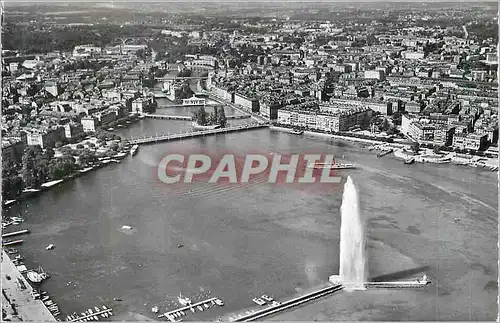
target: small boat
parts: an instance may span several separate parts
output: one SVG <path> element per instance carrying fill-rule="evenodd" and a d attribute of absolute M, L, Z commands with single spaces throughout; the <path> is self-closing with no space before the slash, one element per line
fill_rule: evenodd
<path fill-rule="evenodd" d="M 454 220 L 455 222 L 459 222 L 461 220 L 457 217 L 455 217 Z"/>
<path fill-rule="evenodd" d="M 151 311 L 154 313 L 158 313 L 159 309 L 158 306 L 153 306 L 155 307 L 152 307 Z"/>
<path fill-rule="evenodd" d="M 191 312 L 194 313 L 195 313 L 195 311 L 194 307 L 190 307 Z"/>
<path fill-rule="evenodd" d="M 301 135 L 305 132 L 304 131 L 296 129 L 294 131 L 293 129 L 290 133 L 292 134 Z"/>
<path fill-rule="evenodd" d="M 392 149 L 388 149 L 390 150 L 385 150 L 377 154 L 378 159 L 379 158 L 391 153 L 395 150 Z"/>
<path fill-rule="evenodd" d="M 16 216 L 12 217 L 11 216 L 11 220 L 15 222 L 21 223 L 24 222 L 24 219 L 19 217 L 14 217 Z"/>
<path fill-rule="evenodd" d="M 123 225 L 122 228 L 122 229 L 127 230 L 131 230 L 132 228 L 132 227 L 127 225 Z"/>
<path fill-rule="evenodd" d="M 265 302 L 259 298 L 253 298 L 252 301 L 258 305 L 261 306 L 265 305 Z"/>
<path fill-rule="evenodd" d="M 133 156 L 138 152 L 139 145 L 135 144 L 136 145 L 133 145 L 130 151 L 130 155 Z"/>
<path fill-rule="evenodd" d="M 210 306 L 206 303 L 205 302 L 204 307 L 208 309 Z"/>
<path fill-rule="evenodd" d="M 191 300 L 188 298 L 187 297 L 183 298 L 181 293 L 178 297 L 178 301 L 182 306 L 186 306 L 191 304 Z"/>
<path fill-rule="evenodd" d="M 203 307 L 202 307 L 198 305 L 197 307 L 199 311 L 203 311 Z"/>
<path fill-rule="evenodd" d="M 41 277 L 37 272 L 31 270 L 27 272 L 27 277 L 31 282 L 36 283 L 40 283 L 42 282 L 42 278 Z"/>
<path fill-rule="evenodd" d="M 215 298 L 215 303 L 219 306 L 224 306 L 224 305 L 223 301 L 217 298 L 216 300 Z"/>
<path fill-rule="evenodd" d="M 404 164 L 413 164 L 415 162 L 415 158 L 413 157 L 408 157 L 410 158 L 406 158 L 404 161 Z"/>
<path fill-rule="evenodd" d="M 345 163 L 318 163 L 310 165 L 309 164 L 309 168 L 320 169 L 354 169 L 357 167 L 353 164 Z"/>
<path fill-rule="evenodd" d="M 178 248 L 182 248 L 183 246 L 183 244 L 178 244 L 177 246 Z"/>
<path fill-rule="evenodd" d="M 271 302 L 274 300 L 273 298 L 268 296 L 264 294 L 264 295 L 261 296 L 261 300 L 262 299 L 266 301 Z"/>
<path fill-rule="evenodd" d="M 46 250 L 50 250 L 54 249 L 55 246 L 53 244 L 49 244 L 46 248 Z"/>

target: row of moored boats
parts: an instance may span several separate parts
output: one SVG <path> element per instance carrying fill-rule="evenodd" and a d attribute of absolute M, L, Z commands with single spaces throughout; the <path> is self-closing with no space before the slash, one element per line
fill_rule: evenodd
<path fill-rule="evenodd" d="M 99 321 L 99 317 L 106 318 L 113 315 L 112 310 L 112 309 L 105 307 L 107 306 L 102 305 L 102 309 L 95 305 L 94 309 L 89 309 L 86 311 L 79 314 L 78 315 L 75 311 L 74 313 L 66 317 L 67 322 L 68 321 L 76 322 Z"/>

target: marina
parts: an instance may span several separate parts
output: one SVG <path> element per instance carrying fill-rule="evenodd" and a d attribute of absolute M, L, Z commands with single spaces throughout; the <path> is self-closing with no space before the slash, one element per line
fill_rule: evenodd
<path fill-rule="evenodd" d="M 336 284 L 321 289 L 292 299 L 281 303 L 274 301 L 267 307 L 261 310 L 251 312 L 243 314 L 238 315 L 235 317 L 229 317 L 229 322 L 245 322 L 254 321 L 259 319 L 285 310 L 302 304 L 311 301 L 328 295 L 334 293 L 343 289 L 342 285 Z"/>
<path fill-rule="evenodd" d="M 83 312 L 79 315 L 75 312 L 71 315 L 67 316 L 66 318 L 68 322 L 83 322 L 95 320 L 93 321 L 99 321 L 99 317 L 106 318 L 113 315 L 112 309 L 107 307 L 103 304 L 100 308 L 96 306 L 95 305 L 94 310 L 90 309 L 86 310 L 88 311 Z"/>
<path fill-rule="evenodd" d="M 184 306 L 180 308 L 173 310 L 169 311 L 158 316 L 158 318 L 164 317 L 168 319 L 172 322 L 176 322 L 175 318 L 186 315 L 185 311 L 189 310 L 193 313 L 195 313 L 196 309 L 201 312 L 203 312 L 205 307 L 205 309 L 209 309 L 211 305 L 223 306 L 224 304 L 222 300 L 216 297 L 211 298 L 194 303 L 191 303 L 191 300 L 188 298 L 182 298 L 180 295 L 179 299 L 179 303 Z"/>

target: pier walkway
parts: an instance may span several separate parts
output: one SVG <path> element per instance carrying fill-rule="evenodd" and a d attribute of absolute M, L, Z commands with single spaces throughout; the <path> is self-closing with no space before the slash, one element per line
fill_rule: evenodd
<path fill-rule="evenodd" d="M 222 107 L 223 105 L 224 104 L 214 103 L 208 103 L 204 104 L 177 104 L 167 105 L 159 107 L 156 108 L 158 109 L 179 108 L 194 107 Z"/>
<path fill-rule="evenodd" d="M 149 118 L 159 119 L 176 120 L 185 120 L 192 121 L 192 116 L 185 116 L 171 115 L 167 115 L 159 114 L 161 115 L 155 114 L 142 114 L 144 117 Z"/>
<path fill-rule="evenodd" d="M 129 141 L 133 144 L 147 144 L 167 141 L 178 140 L 216 134 L 223 133 L 236 132 L 264 128 L 269 126 L 268 124 L 261 123 L 255 124 L 238 126 L 225 128 L 213 129 L 201 131 L 197 131 L 184 133 L 170 134 L 166 134 L 155 136 L 139 138 L 131 138 Z"/>
<path fill-rule="evenodd" d="M 271 315 L 302 304 L 325 296 L 332 293 L 342 290 L 344 288 L 340 285 L 332 285 L 321 289 L 292 299 L 284 302 L 277 305 L 272 305 L 261 310 L 256 311 L 249 314 L 243 315 L 231 320 L 233 322 L 247 322 L 254 321 L 267 316 Z"/>
<path fill-rule="evenodd" d="M 175 322 L 175 320 L 172 320 L 172 316 L 174 313 L 178 313 L 178 312 L 190 310 L 191 308 L 195 308 L 195 310 L 197 306 L 201 306 L 207 303 L 210 303 L 215 300 L 219 298 L 216 297 L 215 297 L 195 303 L 191 304 L 185 306 L 162 314 L 158 316 L 159 318 L 164 317 L 168 318 L 169 319 L 173 322 Z"/>
<path fill-rule="evenodd" d="M 112 309 L 110 308 L 103 309 L 102 310 L 93 312 L 92 314 L 85 312 L 84 314 L 86 315 L 78 316 L 68 321 L 71 322 L 81 322 L 93 320 L 99 320 L 100 317 L 98 316 L 104 317 L 103 314 L 113 315 L 112 314 Z"/>
<path fill-rule="evenodd" d="M 29 233 L 29 230 L 27 229 L 23 229 L 25 230 L 22 230 L 14 232 L 6 233 L 2 234 L 2 238 L 4 238 L 18 235 L 23 234 Z"/>
<path fill-rule="evenodd" d="M 17 312 L 17 315 L 22 321 L 55 322 L 56 320 L 49 310 L 46 307 L 41 300 L 35 300 L 32 295 L 33 289 L 26 279 L 22 275 L 8 256 L 4 250 L 2 250 L 1 258 L 2 275 L 1 279 L 2 291 L 2 308 L 6 308 L 11 306 L 10 304 L 15 303 L 15 308 Z M 21 285 L 17 282 L 22 281 Z M 10 279 L 6 279 L 8 275 Z"/>

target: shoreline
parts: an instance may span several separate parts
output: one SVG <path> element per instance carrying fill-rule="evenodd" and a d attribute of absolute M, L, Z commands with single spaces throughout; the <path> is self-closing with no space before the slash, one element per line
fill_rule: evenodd
<path fill-rule="evenodd" d="M 398 145 L 402 147 L 411 145 L 410 144 L 398 142 L 396 141 L 391 143 L 385 142 L 381 140 L 370 139 L 366 139 L 339 135 L 329 134 L 305 130 L 304 133 L 305 134 L 316 136 L 320 136 L 350 141 L 360 142 L 368 144 L 381 144 Z M 270 129 L 283 132 L 289 132 L 293 130 L 285 127 L 275 126 L 271 126 Z"/>
<path fill-rule="evenodd" d="M 30 295 L 34 290 L 32 286 L 21 273 L 14 264 L 3 248 L 2 249 L 2 296 L 12 307 L 12 302 L 15 302 L 15 308 L 17 312 L 17 316 L 22 321 L 35 321 L 56 322 L 56 319 L 40 299 L 36 300 Z M 20 280 L 26 288 L 24 290 L 20 289 L 16 282 Z M 6 275 L 10 275 L 10 279 L 6 279 Z"/>
<path fill-rule="evenodd" d="M 90 166 L 80 169 L 73 173 L 66 176 L 61 179 L 47 182 L 41 184 L 40 188 L 34 189 L 26 189 L 22 192 L 20 196 L 15 199 L 11 200 L 2 201 L 2 207 L 12 206 L 16 204 L 27 200 L 32 197 L 39 195 L 43 192 L 48 191 L 57 186 L 61 184 L 80 177 L 90 172 L 91 171 L 99 169 L 113 163 L 118 163 L 128 155 L 130 151 L 126 152 L 119 153 L 113 156 L 99 161 L 97 165 Z"/>
<path fill-rule="evenodd" d="M 304 134 L 321 137 L 332 138 L 365 144 L 373 144 L 369 147 L 361 147 L 373 150 L 381 149 L 379 147 L 386 147 L 395 148 L 393 153 L 396 158 L 403 160 L 411 156 L 415 158 L 415 162 L 434 164 L 449 164 L 460 165 L 479 168 L 487 168 L 498 167 L 498 159 L 494 158 L 482 157 L 470 155 L 470 158 L 462 158 L 457 156 L 457 153 L 451 152 L 441 155 L 441 158 L 436 157 L 439 155 L 432 155 L 432 150 L 424 148 L 424 155 L 412 155 L 404 153 L 404 149 L 412 145 L 399 142 L 395 142 L 391 143 L 375 140 L 351 137 L 329 134 L 320 133 L 311 131 L 304 131 Z M 292 130 L 288 128 L 276 126 L 272 126 L 268 129 L 272 130 L 290 133 Z M 479 163 L 480 160 L 486 160 L 486 163 Z M 488 171 L 496 171 L 491 169 Z"/>

